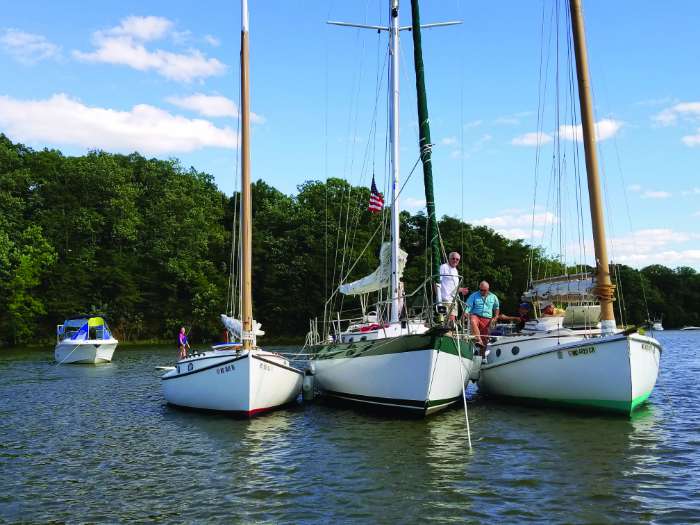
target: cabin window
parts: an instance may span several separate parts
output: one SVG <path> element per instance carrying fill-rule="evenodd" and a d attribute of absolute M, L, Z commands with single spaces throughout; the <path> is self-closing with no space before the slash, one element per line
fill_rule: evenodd
<path fill-rule="evenodd" d="M 501 356 L 501 350 L 502 349 L 498 348 L 496 350 L 496 356 L 499 357 Z"/>

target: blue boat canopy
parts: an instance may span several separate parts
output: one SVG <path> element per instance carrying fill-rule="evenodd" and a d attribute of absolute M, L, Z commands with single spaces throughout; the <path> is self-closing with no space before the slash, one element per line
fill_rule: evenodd
<path fill-rule="evenodd" d="M 96 339 L 112 339 L 111 333 L 104 318 L 99 316 L 87 317 L 78 317 L 65 320 L 63 325 L 59 325 L 57 332 L 59 336 L 64 336 L 63 339 L 77 340 Z"/>

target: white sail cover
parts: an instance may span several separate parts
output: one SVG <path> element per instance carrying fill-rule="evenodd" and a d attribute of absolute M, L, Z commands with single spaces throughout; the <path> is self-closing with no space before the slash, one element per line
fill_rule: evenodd
<path fill-rule="evenodd" d="M 578 275 L 562 276 L 533 282 L 531 288 L 522 295 L 523 300 L 536 301 L 549 300 L 556 301 L 589 301 L 595 298 L 591 291 L 595 285 L 594 278 L 589 274 L 576 274 Z"/>
<path fill-rule="evenodd" d="M 345 295 L 360 295 L 376 291 L 390 286 L 391 282 L 391 244 L 387 242 L 382 244 L 380 251 L 380 266 L 371 274 L 356 281 L 341 285 L 338 290 Z M 399 248 L 398 263 L 398 275 L 400 280 L 403 273 L 407 258 L 407 253 Z"/>
<path fill-rule="evenodd" d="M 222 323 L 227 330 L 236 337 L 239 338 L 241 337 L 242 329 L 242 324 L 240 320 L 226 315 L 221 313 L 221 319 Z M 261 324 L 253 320 L 253 331 L 256 336 L 261 336 L 265 334 L 265 332 L 261 330 Z"/>

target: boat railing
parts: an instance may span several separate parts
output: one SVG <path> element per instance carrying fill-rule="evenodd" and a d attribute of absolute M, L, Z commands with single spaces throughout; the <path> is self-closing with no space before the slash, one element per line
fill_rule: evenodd
<path fill-rule="evenodd" d="M 340 335 L 355 327 L 359 330 L 373 324 L 380 326 L 388 326 L 390 317 L 389 313 L 393 302 L 391 298 L 382 298 L 372 304 L 371 308 L 360 298 L 361 307 L 345 308 L 341 311 L 329 312 L 322 322 L 317 319 L 310 322 L 310 329 L 307 335 L 307 343 L 312 344 L 318 344 L 323 340 L 327 341 L 340 340 Z M 434 286 L 436 275 L 427 278 L 409 294 L 404 293 L 400 295 L 399 300 L 401 311 L 400 322 L 409 325 L 419 323 L 431 326 L 445 323 L 444 315 L 448 309 L 445 304 L 434 304 L 430 298 L 429 290 Z M 458 295 L 452 301 L 464 305 Z M 458 285 L 462 284 L 461 277 Z"/>

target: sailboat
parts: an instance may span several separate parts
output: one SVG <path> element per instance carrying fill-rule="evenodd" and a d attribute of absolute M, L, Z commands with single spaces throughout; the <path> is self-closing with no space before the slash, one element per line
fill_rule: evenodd
<path fill-rule="evenodd" d="M 490 346 L 489 362 L 481 367 L 479 390 L 483 393 L 520 402 L 598 409 L 629 414 L 649 397 L 656 383 L 662 347 L 656 339 L 639 334 L 636 329 L 624 330 L 617 329 L 613 306 L 614 287 L 610 277 L 594 131 L 594 126 L 581 0 L 570 0 L 570 8 L 576 63 L 596 264 L 595 275 L 579 274 L 547 279 L 533 283 L 524 297 L 537 305 L 547 301 L 570 301 L 577 304 L 568 307 L 564 315 L 543 316 L 527 323 L 520 334 L 496 338 Z"/>
<path fill-rule="evenodd" d="M 379 268 L 374 273 L 354 282 L 342 284 L 337 291 L 346 295 L 361 296 L 364 306 L 369 293 L 376 293 L 379 297 L 372 310 L 364 308 L 360 318 L 343 319 L 329 311 L 322 338 L 313 328 L 307 340 L 312 342 L 310 368 L 315 378 L 314 382 L 321 394 L 331 398 L 377 407 L 400 410 L 421 416 L 441 410 L 462 399 L 468 380 L 476 377 L 481 358 L 475 355 L 470 338 L 448 331 L 430 305 L 415 315 L 410 315 L 403 305 L 405 297 L 400 281 L 407 254 L 400 249 L 399 226 L 399 36 L 400 30 L 412 30 L 413 35 L 420 124 L 420 154 L 423 166 L 433 266 L 436 273 L 440 265 L 440 249 L 432 184 L 429 122 L 424 84 L 421 45 L 421 28 L 455 24 L 451 22 L 421 25 L 417 0 L 412 1 L 412 26 L 399 27 L 399 0 L 390 0 L 390 26 L 370 26 L 337 22 L 331 24 L 385 31 L 389 33 L 390 89 L 391 232 L 389 241 L 381 246 Z M 439 274 L 428 279 L 424 286 L 430 296 L 439 278 Z M 383 301 L 380 296 L 388 289 L 388 300 Z"/>
<path fill-rule="evenodd" d="M 231 335 L 239 338 L 240 342 L 215 346 L 209 351 L 179 360 L 174 369 L 167 372 L 161 377 L 164 396 L 168 403 L 187 408 L 232 412 L 250 416 L 293 402 L 300 394 L 304 373 L 290 365 L 289 361 L 279 354 L 262 350 L 257 345 L 257 335 L 260 335 L 259 324 L 254 321 L 252 307 L 252 197 L 250 177 L 250 125 L 248 12 L 247 0 L 242 0 L 241 63 L 241 122 L 242 126 L 241 231 L 241 282 L 242 320 L 232 319 L 222 315 L 222 321 Z"/>

